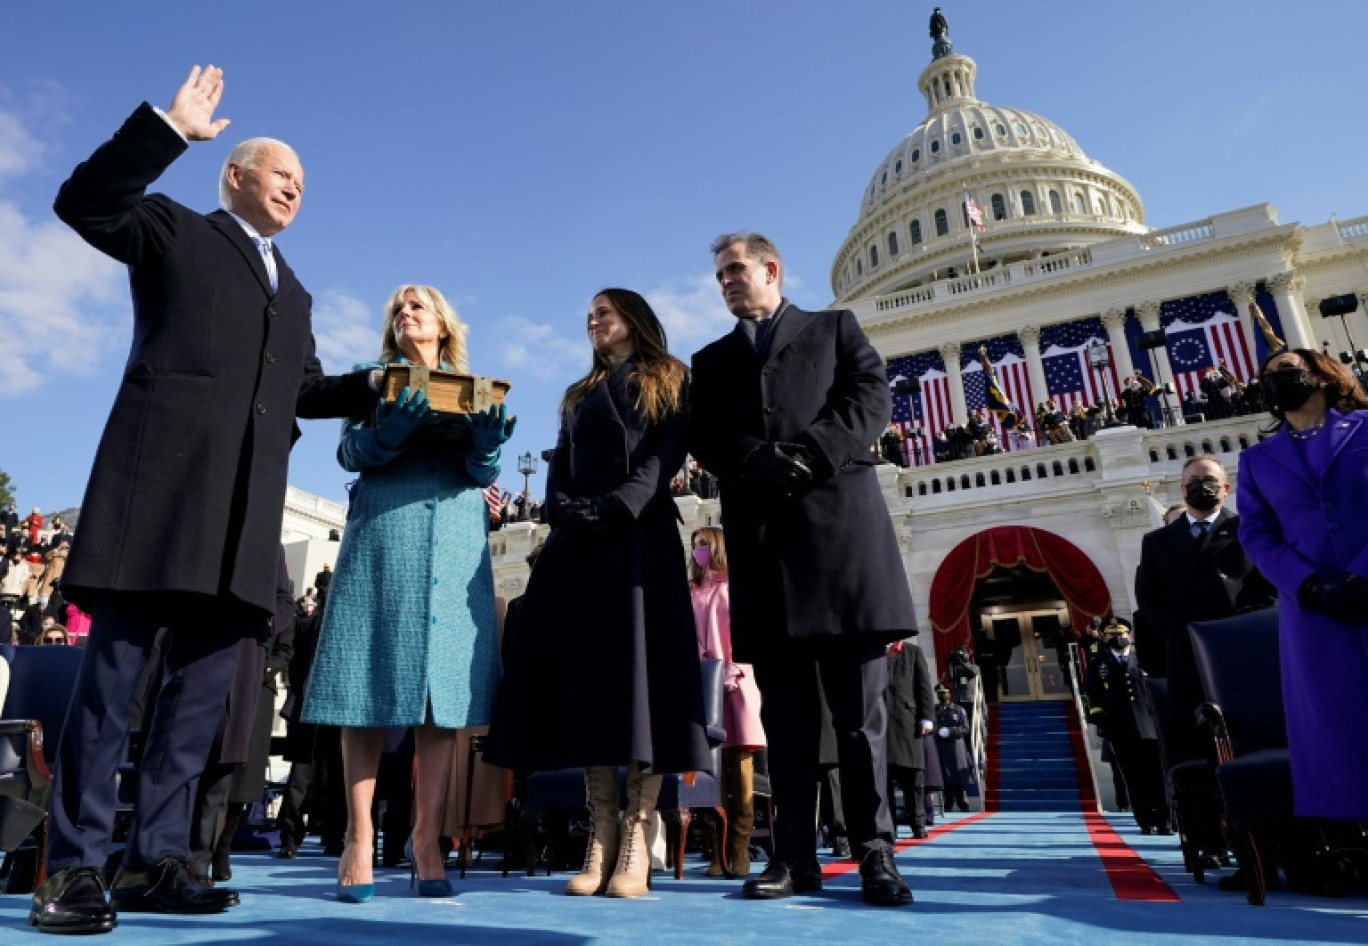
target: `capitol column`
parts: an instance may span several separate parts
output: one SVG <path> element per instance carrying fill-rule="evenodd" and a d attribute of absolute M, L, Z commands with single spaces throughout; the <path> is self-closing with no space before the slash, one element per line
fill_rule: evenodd
<path fill-rule="evenodd" d="M 955 424 L 963 424 L 967 422 L 968 414 L 963 382 L 960 366 L 960 357 L 961 347 L 959 343 L 950 342 L 941 345 L 939 349 L 944 359 L 952 413 L 951 422 Z"/>
<path fill-rule="evenodd" d="M 1024 351 L 1031 391 L 1034 402 L 1019 406 L 1029 415 L 1033 415 L 1037 403 L 1045 401 L 1049 397 L 1048 384 L 1044 371 L 1040 348 L 1040 340 L 1041 330 L 1035 326 L 1022 326 L 1016 333 Z"/>
<path fill-rule="evenodd" d="M 1254 366 L 1254 370 L 1257 371 L 1257 347 L 1255 339 L 1258 328 L 1254 324 L 1249 311 L 1248 302 L 1254 298 L 1255 284 L 1247 282 L 1240 282 L 1228 288 L 1227 293 L 1234 305 L 1239 321 L 1242 337 Z"/>
<path fill-rule="evenodd" d="M 1275 304 L 1280 321 L 1285 342 L 1291 348 L 1318 349 L 1316 334 L 1302 295 L 1305 285 L 1305 279 L 1293 271 L 1284 271 L 1269 277 L 1266 282 Z"/>
<path fill-rule="evenodd" d="M 1135 312 L 1143 332 L 1161 330 L 1161 303 L 1147 300 L 1135 306 Z M 1166 346 L 1148 350 L 1155 370 L 1162 376 L 1151 379 L 1157 383 L 1174 381 L 1174 375 L 1168 358 Z"/>
<path fill-rule="evenodd" d="M 1111 308 L 1102 314 L 1101 321 L 1108 334 L 1116 367 L 1118 378 L 1123 381 L 1129 375 L 1133 374 L 1135 370 L 1128 342 L 1125 333 L 1125 310 L 1120 308 Z"/>

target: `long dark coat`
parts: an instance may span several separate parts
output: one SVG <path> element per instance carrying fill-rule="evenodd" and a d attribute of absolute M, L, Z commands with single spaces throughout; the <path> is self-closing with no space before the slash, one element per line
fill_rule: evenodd
<path fill-rule="evenodd" d="M 1296 813 L 1303 816 L 1361 820 L 1368 819 L 1368 653 L 1368 614 L 1350 623 L 1299 607 L 1298 589 L 1310 574 L 1334 575 L 1346 571 L 1368 579 L 1368 411 L 1340 412 L 1330 409 L 1321 433 L 1304 442 L 1294 441 L 1285 430 L 1241 453 L 1239 478 L 1240 540 L 1253 561 L 1278 589 L 1280 661 Z"/>
<path fill-rule="evenodd" d="M 695 627 L 670 481 L 685 460 L 683 414 L 652 425 L 633 407 L 634 395 L 623 385 L 630 360 L 609 382 L 594 389 L 572 411 L 563 413 L 556 451 L 548 471 L 547 502 L 554 523 L 557 509 L 572 497 L 617 496 L 628 515 L 602 535 L 582 535 L 554 526 L 534 567 L 521 606 L 493 716 L 486 760 L 505 767 L 527 770 L 639 762 L 658 772 L 695 771 L 709 767 Z"/>
<path fill-rule="evenodd" d="M 132 344 L 119 389 L 97 451 L 62 587 L 68 598 L 89 613 L 102 592 L 170 592 L 229 598 L 267 616 L 273 609 L 277 557 L 290 447 L 299 432 L 294 417 L 361 416 L 375 403 L 365 374 L 323 377 L 311 332 L 311 299 L 276 249 L 279 289 L 273 297 L 260 253 L 237 222 L 224 211 L 202 215 L 147 189 L 186 148 L 186 143 L 145 103 L 60 189 L 54 212 L 93 246 L 129 267 L 134 313 Z"/>
<path fill-rule="evenodd" d="M 1142 655 L 1142 666 L 1148 670 L 1157 663 L 1167 681 L 1178 754 L 1170 763 L 1204 756 L 1204 746 L 1193 715 L 1204 698 L 1188 631 L 1189 623 L 1227 618 L 1243 608 L 1269 607 L 1277 596 L 1244 552 L 1238 538 L 1239 517 L 1224 507 L 1207 535 L 1194 539 L 1187 516 L 1143 536 L 1135 587 L 1136 599 L 1147 631 L 1153 630 L 1159 640 L 1141 640 L 1141 622 L 1136 620 L 1136 651 Z M 1162 650 L 1155 662 L 1146 650 Z"/>
<path fill-rule="evenodd" d="M 934 734 L 942 787 L 961 788 L 975 782 L 974 770 L 964 739 L 969 732 L 968 718 L 962 706 L 952 703 L 938 703 L 935 709 Z M 940 735 L 943 728 L 947 731 L 945 736 Z"/>
<path fill-rule="evenodd" d="M 915 642 L 904 641 L 899 652 L 890 657 L 888 686 L 885 692 L 885 699 L 888 710 L 887 765 L 913 769 L 925 769 L 925 757 L 920 724 L 921 720 L 934 721 L 936 702 L 932 679 L 925 656 Z"/>
<path fill-rule="evenodd" d="M 694 355 L 689 444 L 700 464 L 719 477 L 730 572 L 734 655 L 740 662 L 761 659 L 769 644 L 791 638 L 858 637 L 862 643 L 890 642 L 916 633 L 914 611 L 898 545 L 876 475 L 871 450 L 890 420 L 891 400 L 883 363 L 849 311 L 808 312 L 786 303 L 765 357 L 759 356 L 741 326 Z M 815 483 L 792 499 L 743 477 L 742 465 L 754 447 L 769 441 L 802 443 L 816 459 Z"/>

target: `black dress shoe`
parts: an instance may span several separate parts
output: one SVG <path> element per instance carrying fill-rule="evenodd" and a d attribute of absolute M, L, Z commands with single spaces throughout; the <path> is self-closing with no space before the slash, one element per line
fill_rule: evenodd
<path fill-rule="evenodd" d="M 832 856 L 839 858 L 849 858 L 853 855 L 848 838 L 837 836 L 832 843 Z"/>
<path fill-rule="evenodd" d="M 1157 834 L 1161 836 L 1172 836 L 1174 833 L 1171 827 L 1165 825 L 1158 827 Z"/>
<path fill-rule="evenodd" d="M 195 879 L 185 858 L 170 855 L 143 871 L 121 868 L 112 885 L 111 901 L 116 910 L 127 912 L 148 912 L 174 914 L 209 914 L 222 912 L 240 902 L 239 893 L 231 889 L 213 887 Z"/>
<path fill-rule="evenodd" d="M 98 868 L 78 867 L 54 871 L 34 892 L 28 922 L 42 932 L 80 934 L 111 932 L 117 926 L 117 915 L 107 902 L 102 874 Z"/>
<path fill-rule="evenodd" d="M 911 904 L 914 900 L 913 894 L 898 872 L 894 863 L 893 850 L 888 846 L 867 851 L 861 862 L 860 869 L 862 899 L 865 903 L 878 906 L 895 906 Z"/>
<path fill-rule="evenodd" d="M 1141 829 L 1141 834 L 1145 836 L 1150 836 L 1155 834 L 1155 829 L 1150 826 L 1143 826 Z"/>
<path fill-rule="evenodd" d="M 281 859 L 293 859 L 297 857 L 298 846 L 291 840 L 287 839 L 283 839 L 279 850 L 276 856 Z"/>
<path fill-rule="evenodd" d="M 913 825 L 911 832 L 911 836 L 915 839 L 927 839 L 929 836 L 929 832 L 925 826 L 917 825 Z"/>
<path fill-rule="evenodd" d="M 745 899 L 779 899 L 789 897 L 795 894 L 816 892 L 822 889 L 821 871 L 814 864 L 803 870 L 792 870 L 784 861 L 772 860 L 760 874 L 746 880 L 743 885 L 742 894 Z"/>

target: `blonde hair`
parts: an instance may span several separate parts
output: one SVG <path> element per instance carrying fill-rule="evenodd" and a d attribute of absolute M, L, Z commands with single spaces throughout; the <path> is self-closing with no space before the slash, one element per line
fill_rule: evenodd
<path fill-rule="evenodd" d="M 413 293 L 424 306 L 436 316 L 446 334 L 439 346 L 439 361 L 456 373 L 468 373 L 469 369 L 466 343 L 467 327 L 439 290 L 432 286 L 417 284 L 404 284 L 395 290 L 384 305 L 384 320 L 381 339 L 381 360 L 386 362 L 395 360 L 403 356 L 396 339 L 394 328 L 394 316 L 408 293 Z"/>
<path fill-rule="evenodd" d="M 728 566 L 723 529 L 712 526 L 698 528 L 692 535 L 690 542 L 690 554 L 688 564 L 688 575 L 690 583 L 697 585 L 701 583 L 707 571 L 714 571 L 726 576 L 728 572 Z M 700 537 L 710 552 L 710 563 L 708 569 L 702 569 L 692 554 L 692 550 Z"/>

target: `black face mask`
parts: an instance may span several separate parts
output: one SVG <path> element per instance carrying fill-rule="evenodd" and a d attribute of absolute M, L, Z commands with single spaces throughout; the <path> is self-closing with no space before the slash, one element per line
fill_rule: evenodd
<path fill-rule="evenodd" d="M 1199 511 L 1208 512 L 1218 506 L 1220 502 L 1220 488 L 1219 484 L 1198 480 L 1190 481 L 1185 490 L 1185 500 L 1188 506 Z"/>
<path fill-rule="evenodd" d="M 1305 368 L 1281 368 L 1264 373 L 1262 385 L 1265 399 L 1275 408 L 1281 412 L 1296 411 L 1310 398 L 1317 388 L 1309 382 Z"/>
<path fill-rule="evenodd" d="M 1109 642 L 1109 646 L 1115 651 L 1119 652 L 1125 650 L 1130 644 L 1129 638 L 1117 635 L 1118 636 L 1112 636 Z"/>

